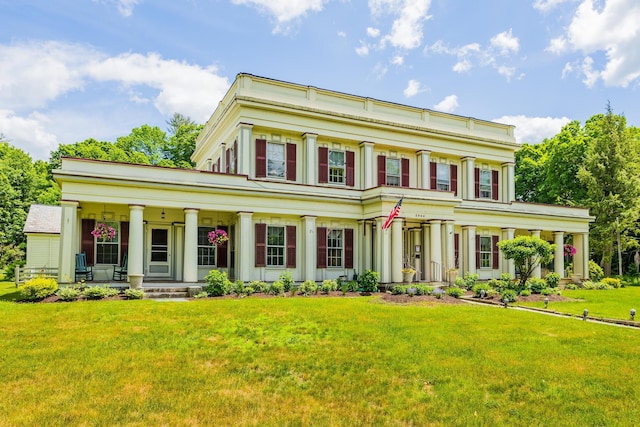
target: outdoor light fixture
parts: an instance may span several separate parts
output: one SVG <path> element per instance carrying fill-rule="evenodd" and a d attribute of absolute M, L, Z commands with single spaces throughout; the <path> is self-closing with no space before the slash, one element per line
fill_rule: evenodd
<path fill-rule="evenodd" d="M 504 308 L 508 308 L 508 304 L 509 300 L 506 296 L 503 300 Z"/>
<path fill-rule="evenodd" d="M 585 320 L 586 322 L 588 315 L 588 309 L 584 309 L 583 314 L 583 320 Z"/>
<path fill-rule="evenodd" d="M 548 307 L 549 302 L 549 298 L 547 297 L 545 297 L 544 300 L 544 308 L 547 309 Z"/>
<path fill-rule="evenodd" d="M 480 289 L 480 296 L 481 298 L 485 298 L 486 292 L 483 288 L 481 291 Z"/>
<path fill-rule="evenodd" d="M 636 314 L 636 310 L 632 308 L 630 311 L 630 320 L 634 320 Z"/>
<path fill-rule="evenodd" d="M 165 219 L 165 212 L 163 207 L 161 214 L 161 219 Z"/>

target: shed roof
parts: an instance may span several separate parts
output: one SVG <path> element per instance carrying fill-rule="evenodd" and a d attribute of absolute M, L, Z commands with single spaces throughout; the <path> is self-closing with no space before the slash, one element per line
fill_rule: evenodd
<path fill-rule="evenodd" d="M 30 208 L 23 231 L 25 233 L 60 234 L 61 226 L 61 213 L 62 211 L 60 206 L 53 206 L 33 204 Z"/>

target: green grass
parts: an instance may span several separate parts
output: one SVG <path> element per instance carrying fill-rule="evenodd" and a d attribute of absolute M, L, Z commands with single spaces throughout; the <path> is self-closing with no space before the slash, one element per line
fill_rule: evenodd
<path fill-rule="evenodd" d="M 477 305 L 446 305 L 400 306 L 384 304 L 376 296 L 353 298 L 249 298 L 171 303 L 143 300 L 38 304 L 0 303 L 0 380 L 4 398 L 0 410 L 0 425 L 22 426 L 41 425 L 172 425 L 254 425 L 259 426 L 346 425 L 436 425 L 521 425 L 525 426 L 632 425 L 640 418 L 640 351 L 638 330 Z M 3 285 L 0 293 L 10 294 Z"/>
<path fill-rule="evenodd" d="M 554 311 L 576 315 L 582 315 L 584 309 L 587 309 L 590 317 L 629 320 L 631 308 L 636 309 L 637 313 L 636 320 L 640 321 L 640 287 L 626 287 L 622 288 L 609 290 L 563 290 L 561 295 L 570 299 L 570 301 L 556 302 L 550 302 L 548 308 Z M 544 307 L 543 302 L 536 302 L 520 303 L 516 303 L 523 306 Z"/>

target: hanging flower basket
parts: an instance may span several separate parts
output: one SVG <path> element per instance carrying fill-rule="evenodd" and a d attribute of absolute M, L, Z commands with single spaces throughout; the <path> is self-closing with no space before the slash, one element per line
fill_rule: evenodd
<path fill-rule="evenodd" d="M 567 256 L 572 256 L 576 254 L 576 249 L 573 245 L 569 244 L 565 244 L 564 247 L 564 255 Z"/>
<path fill-rule="evenodd" d="M 97 223 L 96 227 L 90 232 L 95 238 L 100 239 L 104 241 L 109 241 L 113 240 L 116 236 L 116 229 L 104 223 Z"/>
<path fill-rule="evenodd" d="M 227 232 L 221 229 L 215 229 L 217 230 L 210 231 L 208 234 L 208 240 L 212 245 L 217 246 L 225 244 L 229 239 Z"/>

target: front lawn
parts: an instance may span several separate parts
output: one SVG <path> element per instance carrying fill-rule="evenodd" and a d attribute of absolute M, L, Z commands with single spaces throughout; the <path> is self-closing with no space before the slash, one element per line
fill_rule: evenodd
<path fill-rule="evenodd" d="M 435 302 L 420 306 L 388 304 L 377 296 L 350 298 L 295 298 L 209 299 L 178 303 L 151 301 L 94 301 L 41 304 L 0 302 L 0 379 L 4 394 L 0 417 L 6 425 L 269 425 L 442 425 L 632 425 L 640 416 L 637 402 L 640 398 L 640 348 L 637 344 L 640 331 L 493 307 Z"/>

